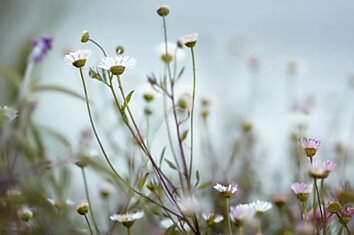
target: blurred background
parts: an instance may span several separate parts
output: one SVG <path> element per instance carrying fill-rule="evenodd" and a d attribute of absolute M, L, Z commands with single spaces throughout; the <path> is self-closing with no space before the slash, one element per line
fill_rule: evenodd
<path fill-rule="evenodd" d="M 44 84 L 55 84 L 83 94 L 78 71 L 64 64 L 63 57 L 68 51 L 84 48 L 91 48 L 95 55 L 87 62 L 91 67 L 98 64 L 101 54 L 92 44 L 81 44 L 80 35 L 84 29 L 113 56 L 116 45 L 123 45 L 127 54 L 137 59 L 137 66 L 127 74 L 124 81 L 128 90 L 137 89 L 146 82 L 146 75 L 163 70 L 163 66 L 155 50 L 163 39 L 162 22 L 155 12 L 157 5 L 168 4 L 171 10 L 167 20 L 169 40 L 175 42 L 183 35 L 195 32 L 199 34 L 196 50 L 197 70 L 197 96 L 211 99 L 210 120 L 211 135 L 218 157 L 228 154 L 225 149 L 232 147 L 234 137 L 240 135 L 244 121 L 251 123 L 257 140 L 254 154 L 257 156 L 256 167 L 260 176 L 267 175 L 259 180 L 270 187 L 266 194 L 271 194 L 274 188 L 288 192 L 291 179 L 286 177 L 286 172 L 295 166 L 286 157 L 295 130 L 298 137 L 306 136 L 320 139 L 323 143 L 319 153 L 321 159 L 334 159 L 335 147 L 339 144 L 347 147 L 350 153 L 353 145 L 354 127 L 354 49 L 354 16 L 352 12 L 354 2 L 345 0 L 330 1 L 284 0 L 213 1 L 197 0 L 164 1 L 114 0 L 97 1 L 39 0 L 0 0 L 0 105 L 12 105 L 16 97 L 14 88 L 7 79 L 10 75 L 23 73 L 32 39 L 41 35 L 53 36 L 53 47 L 44 60 L 34 68 L 34 77 Z M 81 131 L 89 127 L 85 104 L 82 100 L 60 93 L 46 92 L 37 95 L 37 104 L 34 114 L 35 122 L 54 129 L 67 138 L 72 145 L 76 147 Z M 107 89 L 96 81 L 89 79 L 88 84 L 91 95 L 95 100 L 95 110 L 100 116 L 100 129 L 111 129 L 110 115 L 106 115 L 111 106 Z M 186 65 L 186 71 L 180 85 L 181 90 L 191 87 L 192 82 L 190 57 L 186 50 L 186 57 L 182 63 Z M 139 107 L 143 100 L 135 96 L 131 106 Z M 57 158 L 64 154 L 53 146 L 52 155 Z M 196 148 L 200 165 L 203 160 L 200 149 Z M 136 108 L 137 117 L 143 113 Z M 157 149 L 162 149 L 156 139 Z M 197 121 L 197 128 L 202 126 Z M 351 172 L 347 171 L 346 179 Z M 162 106 L 154 108 L 159 110 Z"/>

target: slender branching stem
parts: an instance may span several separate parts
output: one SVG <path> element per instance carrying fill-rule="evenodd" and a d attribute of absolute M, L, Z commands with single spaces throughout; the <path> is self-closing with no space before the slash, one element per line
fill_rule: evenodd
<path fill-rule="evenodd" d="M 89 41 L 95 44 L 102 52 L 105 57 L 107 57 L 107 55 L 105 51 L 101 45 L 94 40 L 93 39 L 89 39 Z"/>
<path fill-rule="evenodd" d="M 87 201 L 89 205 L 91 218 L 94 225 L 95 230 L 97 234 L 98 235 L 100 234 L 99 231 L 94 214 L 94 210 L 92 206 L 89 194 L 88 186 L 87 181 L 86 174 L 84 169 L 83 167 L 81 168 L 82 174 L 82 175 L 84 183 L 85 192 Z"/>

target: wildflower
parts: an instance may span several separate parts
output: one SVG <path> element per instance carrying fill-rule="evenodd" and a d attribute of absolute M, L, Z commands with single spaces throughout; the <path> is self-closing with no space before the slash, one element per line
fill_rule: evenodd
<path fill-rule="evenodd" d="M 352 217 L 353 217 L 354 213 L 354 208 L 352 207 L 348 207 L 341 209 L 338 213 L 340 217 L 340 222 L 346 224 L 347 224 Z"/>
<path fill-rule="evenodd" d="M 174 60 L 179 61 L 183 60 L 185 57 L 185 52 L 181 49 L 178 47 L 176 43 L 166 42 L 168 43 L 163 42 L 156 48 L 156 52 L 163 62 L 167 63 L 167 64 Z M 167 47 L 167 52 L 166 49 L 166 45 Z"/>
<path fill-rule="evenodd" d="M 222 215 L 218 215 L 218 214 L 211 212 L 213 213 L 202 213 L 202 217 L 207 223 L 209 227 L 213 226 L 213 225 L 221 222 L 222 220 L 223 222 L 224 217 Z"/>
<path fill-rule="evenodd" d="M 111 184 L 106 183 L 102 185 L 99 191 L 100 192 L 100 196 L 104 199 L 108 198 L 111 194 L 113 190 L 113 188 Z"/>
<path fill-rule="evenodd" d="M 215 187 L 213 188 L 220 192 L 221 192 L 225 198 L 230 198 L 232 194 L 233 194 L 238 190 L 238 186 L 236 183 L 233 187 L 233 185 L 228 185 L 227 187 L 222 185 L 218 183 L 214 186 Z"/>
<path fill-rule="evenodd" d="M 183 37 L 182 37 L 181 41 L 185 46 L 189 48 L 193 48 L 196 44 L 198 36 L 198 34 L 196 33 L 191 33 L 193 34 L 186 35 Z"/>
<path fill-rule="evenodd" d="M 74 161 L 75 165 L 76 165 L 81 168 L 84 168 L 89 164 L 90 158 L 89 156 L 81 156 L 77 158 Z"/>
<path fill-rule="evenodd" d="M 185 112 L 191 110 L 192 106 L 192 98 L 190 94 L 191 93 L 183 93 L 179 98 L 177 102 L 178 108 L 179 106 L 180 111 Z"/>
<path fill-rule="evenodd" d="M 136 220 L 140 219 L 144 216 L 144 212 L 143 211 L 139 211 L 135 213 L 113 214 L 110 218 L 113 221 L 117 221 L 122 223 L 125 227 L 130 228 Z"/>
<path fill-rule="evenodd" d="M 90 36 L 88 31 L 83 31 L 80 37 L 80 41 L 83 43 L 86 43 L 88 40 L 89 42 Z"/>
<path fill-rule="evenodd" d="M 5 105 L 6 106 L 0 106 L 0 123 L 4 122 L 6 120 L 13 121 L 18 115 L 18 111 L 13 108 L 9 107 Z"/>
<path fill-rule="evenodd" d="M 76 204 L 76 211 L 81 215 L 86 215 L 84 214 L 88 213 L 89 209 L 89 205 L 87 201 L 82 201 Z"/>
<path fill-rule="evenodd" d="M 34 39 L 32 42 L 33 49 L 30 57 L 33 61 L 37 63 L 41 61 L 45 55 L 52 47 L 52 38 L 48 36 L 41 36 L 41 37 Z"/>
<path fill-rule="evenodd" d="M 257 200 L 257 201 L 251 203 L 250 206 L 253 206 L 255 210 L 257 215 L 261 215 L 268 210 L 272 208 L 272 204 L 270 202 Z"/>
<path fill-rule="evenodd" d="M 164 17 L 168 15 L 169 13 L 169 7 L 165 5 L 161 5 L 163 6 L 158 7 L 156 11 L 159 16 Z"/>
<path fill-rule="evenodd" d="M 115 75 L 121 75 L 127 68 L 127 70 L 135 66 L 136 62 L 136 60 L 135 59 L 128 56 L 122 55 L 117 55 L 113 57 L 106 57 L 102 58 L 100 63 L 99 66 L 100 67 L 111 72 Z"/>
<path fill-rule="evenodd" d="M 339 202 L 335 201 L 332 201 L 328 202 L 327 208 L 330 213 L 335 213 L 339 212 L 342 208 L 341 204 Z"/>
<path fill-rule="evenodd" d="M 188 196 L 179 200 L 179 205 L 181 209 L 186 215 L 193 216 L 195 213 L 200 211 L 201 207 L 201 206 L 198 200 L 193 196 Z"/>
<path fill-rule="evenodd" d="M 144 100 L 148 103 L 152 102 L 158 95 L 158 93 L 154 90 L 150 84 L 145 84 L 140 87 L 139 88 L 139 92 Z"/>
<path fill-rule="evenodd" d="M 297 182 L 295 184 L 294 182 L 291 186 L 292 191 L 294 192 L 299 200 L 303 202 L 307 201 L 310 193 L 311 193 L 313 189 L 313 185 L 311 184 L 309 184 Z"/>
<path fill-rule="evenodd" d="M 309 172 L 312 177 L 319 178 L 323 179 L 328 177 L 329 173 L 334 170 L 336 164 L 333 162 L 328 160 L 326 161 L 316 160 L 310 165 L 309 170 Z"/>
<path fill-rule="evenodd" d="M 32 211 L 29 207 L 25 206 L 21 208 L 20 208 L 17 213 L 18 216 L 21 221 L 26 222 L 30 221 L 31 220 L 33 216 L 33 212 Z"/>
<path fill-rule="evenodd" d="M 240 226 L 246 222 L 250 222 L 254 217 L 256 213 L 255 207 L 250 204 L 240 204 L 234 207 L 230 207 L 230 217 L 233 222 L 237 225 Z"/>
<path fill-rule="evenodd" d="M 72 65 L 77 68 L 81 68 L 85 66 L 86 62 L 87 59 L 91 57 L 92 53 L 92 51 L 88 49 L 83 49 L 85 50 L 78 50 L 73 52 L 69 52 L 64 58 L 64 60 L 68 65 Z"/>
<path fill-rule="evenodd" d="M 320 146 L 320 141 L 315 139 L 304 137 L 303 138 L 298 141 L 298 142 L 300 145 L 304 150 L 307 156 L 307 157 L 312 158 L 316 153 Z"/>
<path fill-rule="evenodd" d="M 284 205 L 286 204 L 287 200 L 287 199 L 284 195 L 278 194 L 280 195 L 275 195 L 273 198 L 275 205 L 280 208 Z"/>

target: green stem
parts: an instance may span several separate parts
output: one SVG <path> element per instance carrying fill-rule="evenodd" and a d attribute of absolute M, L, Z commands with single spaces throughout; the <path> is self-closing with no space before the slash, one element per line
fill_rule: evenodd
<path fill-rule="evenodd" d="M 87 201 L 89 205 L 91 218 L 94 225 L 95 230 L 98 235 L 99 235 L 99 231 L 96 221 L 93 211 L 94 211 L 90 200 L 88 189 L 88 187 L 86 175 L 84 168 L 82 166 L 81 171 L 82 169 L 82 175 L 84 183 L 85 193 Z"/>
<path fill-rule="evenodd" d="M 192 101 L 191 113 L 190 122 L 191 133 L 190 144 L 190 156 L 189 171 L 189 175 L 190 177 L 192 173 L 193 155 L 193 133 L 194 127 L 193 129 L 194 111 L 195 102 L 196 88 L 196 71 L 195 56 L 194 51 L 192 46 L 191 51 L 192 60 L 193 72 L 193 82 Z"/>
<path fill-rule="evenodd" d="M 319 207 L 322 220 L 323 222 L 323 215 L 322 206 L 320 198 L 319 190 L 317 185 L 317 181 L 315 177 L 314 178 L 314 182 L 315 190 L 317 195 L 318 205 Z"/>
<path fill-rule="evenodd" d="M 131 228 L 129 227 L 127 227 L 127 235 L 131 235 Z"/>
<path fill-rule="evenodd" d="M 322 205 L 324 215 L 323 222 L 323 235 L 326 235 L 327 233 L 327 216 L 325 207 L 324 194 L 324 179 L 321 179 L 321 183 L 320 190 L 321 188 L 320 192 Z"/>
<path fill-rule="evenodd" d="M 239 227 L 239 235 L 243 235 L 243 228 L 241 224 Z"/>
<path fill-rule="evenodd" d="M 93 232 L 91 226 L 87 217 L 85 213 L 84 215 L 85 219 L 88 225 L 90 232 L 91 235 L 93 235 Z"/>
<path fill-rule="evenodd" d="M 80 70 L 80 74 L 83 86 L 85 97 L 86 104 L 89 116 L 90 123 L 96 139 L 103 154 L 106 160 L 106 161 L 111 169 L 121 182 L 122 182 L 126 185 L 128 184 L 119 174 L 115 169 L 112 164 L 105 150 L 98 134 L 93 120 L 92 113 L 89 103 L 89 99 L 86 85 L 83 74 L 82 69 L 81 67 Z"/>
<path fill-rule="evenodd" d="M 226 212 L 225 210 L 226 214 L 226 218 L 228 226 L 229 234 L 230 235 L 232 235 L 231 223 L 230 219 L 229 210 L 229 198 L 226 198 Z"/>
<path fill-rule="evenodd" d="M 105 51 L 102 46 L 99 46 L 101 45 L 92 39 L 89 39 L 89 41 L 93 43 L 101 50 L 105 57 L 107 57 L 107 55 Z"/>
<path fill-rule="evenodd" d="M 306 222 L 307 218 L 306 205 L 306 202 L 301 202 L 302 208 L 303 220 L 305 220 Z"/>

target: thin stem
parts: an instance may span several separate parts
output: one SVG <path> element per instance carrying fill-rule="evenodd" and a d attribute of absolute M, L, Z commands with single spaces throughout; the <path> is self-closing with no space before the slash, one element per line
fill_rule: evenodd
<path fill-rule="evenodd" d="M 24 77 L 19 89 L 18 97 L 18 101 L 21 100 L 28 95 L 29 91 L 29 87 L 31 75 L 33 69 L 34 63 L 31 59 L 29 59 L 25 70 Z"/>
<path fill-rule="evenodd" d="M 89 116 L 90 123 L 96 139 L 103 154 L 106 160 L 106 161 L 111 169 L 121 182 L 122 182 L 126 185 L 128 184 L 119 174 L 115 169 L 112 164 L 105 150 L 98 134 L 93 120 L 92 113 L 89 103 L 89 99 L 86 85 L 83 74 L 82 68 L 80 68 L 80 74 L 83 86 L 85 97 L 86 104 Z"/>
<path fill-rule="evenodd" d="M 324 221 L 323 228 L 323 235 L 326 235 L 327 233 L 327 221 L 326 217 L 327 218 L 325 206 L 324 195 L 324 179 L 321 179 L 321 183 L 320 190 L 321 188 L 320 192 L 322 204 L 324 214 L 323 223 Z"/>
<path fill-rule="evenodd" d="M 99 231 L 96 221 L 93 211 L 94 211 L 92 206 L 91 201 L 89 196 L 88 187 L 86 175 L 84 168 L 83 167 L 81 168 L 82 174 L 82 175 L 84 183 L 85 192 L 87 201 L 89 205 L 91 218 L 94 225 L 95 230 L 98 235 L 100 234 Z"/>
<path fill-rule="evenodd" d="M 338 211 L 336 214 L 339 220 L 342 225 L 342 227 L 344 227 L 348 234 L 349 235 L 351 235 L 349 228 L 348 229 L 346 222 L 345 224 L 345 220 L 344 222 L 342 218 L 338 213 Z"/>
<path fill-rule="evenodd" d="M 226 216 L 227 223 L 228 225 L 229 235 L 232 235 L 231 223 L 230 219 L 229 210 L 229 198 L 226 198 L 226 210 L 225 208 Z"/>
<path fill-rule="evenodd" d="M 307 220 L 306 204 L 306 203 L 307 202 L 301 202 L 301 203 L 302 208 L 303 220 Z"/>
<path fill-rule="evenodd" d="M 317 185 L 317 181 L 315 177 L 314 178 L 314 184 L 317 196 L 318 204 L 319 207 L 322 220 L 323 222 L 323 215 L 322 206 L 320 198 L 319 190 Z"/>
<path fill-rule="evenodd" d="M 92 39 L 89 39 L 89 41 L 93 43 L 101 50 L 105 57 L 107 57 L 107 55 L 105 51 L 102 46 L 99 46 L 101 45 Z"/>
<path fill-rule="evenodd" d="M 194 117 L 194 108 L 195 104 L 196 86 L 196 71 L 195 56 L 193 46 L 191 49 L 192 62 L 193 70 L 193 82 L 192 101 L 191 113 L 190 122 L 191 133 L 190 142 L 190 156 L 189 171 L 189 175 L 190 177 L 192 173 L 193 155 L 193 133 L 194 127 L 193 129 Z"/>
<path fill-rule="evenodd" d="M 88 225 L 90 232 L 91 235 L 93 235 L 93 232 L 91 226 L 87 217 L 85 213 L 84 215 L 85 219 Z"/>
<path fill-rule="evenodd" d="M 127 227 L 127 235 L 131 235 L 131 228 L 129 227 Z"/>

